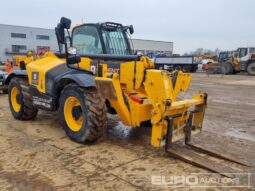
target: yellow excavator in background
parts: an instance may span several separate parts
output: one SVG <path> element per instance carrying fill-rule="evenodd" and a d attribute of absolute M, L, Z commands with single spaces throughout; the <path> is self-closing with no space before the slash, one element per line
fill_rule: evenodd
<path fill-rule="evenodd" d="M 22 70 L 24 70 L 25 69 L 27 64 L 36 60 L 37 59 L 38 59 L 44 56 L 46 52 L 50 52 L 50 50 L 47 46 L 47 48 L 39 48 L 37 52 L 37 53 L 33 51 L 32 50 L 27 52 L 27 55 L 17 55 L 13 56 L 14 66 L 18 67 Z"/>
<path fill-rule="evenodd" d="M 20 67 L 20 63 L 26 59 L 28 57 L 24 55 L 14 55 L 13 58 L 13 62 L 14 66 L 19 67 Z"/>
<path fill-rule="evenodd" d="M 24 55 L 17 55 L 13 56 L 14 66 L 18 67 L 22 70 L 24 70 L 27 64 L 31 62 L 36 60 L 37 58 L 37 54 L 36 56 L 35 52 L 31 51 L 28 51 L 26 56 Z"/>
<path fill-rule="evenodd" d="M 67 135 L 73 140 L 81 143 L 94 142 L 106 131 L 106 113 L 118 114 L 123 124 L 139 128 L 143 122 L 152 122 L 151 144 L 158 148 L 164 147 L 166 152 L 173 156 L 190 163 L 215 172 L 223 173 L 211 160 L 203 159 L 200 155 L 184 151 L 182 148 L 177 149 L 173 143 L 182 140 L 190 147 L 218 157 L 237 162 L 232 158 L 192 144 L 191 137 L 201 132 L 207 103 L 207 94 L 200 92 L 194 95 L 189 99 L 179 100 L 178 93 L 187 91 L 190 85 L 191 75 L 178 71 L 170 73 L 165 70 L 156 70 L 154 64 L 149 58 L 139 55 L 134 55 L 130 45 L 127 33 L 133 34 L 133 26 L 124 26 L 120 24 L 111 22 L 79 25 L 72 29 L 72 35 L 68 34 L 72 22 L 68 19 L 63 17 L 55 29 L 59 47 L 59 53 L 47 52 L 43 57 L 27 63 L 25 70 L 16 70 L 9 75 L 5 82 L 9 87 L 9 99 L 10 109 L 15 119 L 22 120 L 34 119 L 37 115 L 38 109 L 50 111 L 58 111 L 61 123 Z"/>

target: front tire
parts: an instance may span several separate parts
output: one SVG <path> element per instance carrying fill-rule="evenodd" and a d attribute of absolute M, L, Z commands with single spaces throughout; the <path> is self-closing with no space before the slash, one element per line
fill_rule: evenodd
<path fill-rule="evenodd" d="M 228 75 L 233 74 L 234 70 L 234 69 L 231 63 L 227 62 L 225 64 L 224 62 L 225 74 Z"/>
<path fill-rule="evenodd" d="M 29 120 L 33 119 L 37 116 L 38 110 L 39 109 L 34 108 L 33 104 L 32 103 L 32 99 L 31 95 L 29 91 L 29 86 L 27 80 L 22 78 L 13 78 L 10 83 L 8 87 L 8 90 L 9 104 L 11 112 L 14 118 L 20 120 Z"/>
<path fill-rule="evenodd" d="M 255 63 L 250 63 L 247 68 L 247 71 L 249 75 L 255 75 Z"/>
<path fill-rule="evenodd" d="M 89 142 L 93 142 L 102 136 L 106 129 L 107 125 L 106 120 L 107 122 L 106 115 L 106 109 L 104 101 L 100 96 L 96 90 L 97 89 L 91 88 L 87 89 L 81 88 L 75 84 L 71 84 L 66 87 L 61 93 L 59 110 L 60 120 L 63 127 L 68 137 L 77 142 L 82 143 Z"/>

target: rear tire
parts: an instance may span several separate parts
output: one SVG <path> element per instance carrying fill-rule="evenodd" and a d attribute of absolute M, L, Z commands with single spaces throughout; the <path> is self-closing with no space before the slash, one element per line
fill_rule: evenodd
<path fill-rule="evenodd" d="M 247 68 L 247 71 L 249 75 L 255 75 L 255 61 L 254 63 L 250 63 Z"/>
<path fill-rule="evenodd" d="M 190 66 L 186 65 L 184 65 L 182 69 L 183 72 L 185 73 L 189 73 L 191 69 L 190 70 Z"/>
<path fill-rule="evenodd" d="M 29 120 L 34 119 L 37 115 L 38 111 L 39 110 L 35 108 L 32 103 L 32 99 L 31 95 L 29 91 L 29 85 L 26 79 L 20 78 L 16 78 L 16 77 L 12 79 L 9 85 L 8 90 L 9 103 L 10 109 L 14 118 L 20 120 Z"/>
<path fill-rule="evenodd" d="M 75 141 L 80 143 L 91 142 L 95 141 L 102 136 L 105 131 L 107 127 L 107 120 L 105 103 L 98 93 L 96 89 L 92 88 L 87 89 L 81 88 L 74 84 L 72 84 L 65 87 L 61 94 L 59 111 L 60 119 L 61 123 L 65 131 L 69 138 Z"/>
<path fill-rule="evenodd" d="M 190 72 L 193 73 L 194 73 L 198 70 L 198 66 L 191 66 L 191 68 Z"/>
<path fill-rule="evenodd" d="M 174 71 L 175 70 L 179 71 L 182 70 L 182 67 L 178 65 L 174 67 Z"/>

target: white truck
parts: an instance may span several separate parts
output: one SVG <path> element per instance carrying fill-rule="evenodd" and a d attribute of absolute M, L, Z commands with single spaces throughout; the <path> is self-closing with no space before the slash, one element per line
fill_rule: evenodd
<path fill-rule="evenodd" d="M 163 69 L 171 71 L 174 70 L 181 70 L 185 72 L 196 72 L 198 68 L 198 65 L 201 64 L 201 61 L 195 57 L 191 56 L 171 56 L 169 57 L 156 57 L 155 60 L 155 65 L 157 69 Z"/>
<path fill-rule="evenodd" d="M 249 72 L 247 73 L 250 75 L 255 75 L 255 47 L 240 47 L 242 48 L 238 48 L 238 60 L 240 64 L 241 71 Z"/>

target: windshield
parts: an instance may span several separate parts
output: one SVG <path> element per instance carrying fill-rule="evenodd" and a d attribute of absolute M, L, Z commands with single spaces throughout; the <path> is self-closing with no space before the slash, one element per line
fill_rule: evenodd
<path fill-rule="evenodd" d="M 122 55 L 129 55 L 131 54 L 130 49 L 128 45 L 127 39 L 125 38 L 125 34 L 120 27 L 115 30 L 112 30 L 102 29 L 102 34 L 107 54 Z"/>
<path fill-rule="evenodd" d="M 73 32 L 73 46 L 77 48 L 77 53 L 80 54 L 102 54 L 103 52 L 102 46 L 100 41 L 97 29 L 95 26 L 80 26 L 82 27 L 76 28 Z"/>
<path fill-rule="evenodd" d="M 246 56 L 247 54 L 247 48 L 240 48 L 238 51 L 238 58 L 241 58 Z"/>
<path fill-rule="evenodd" d="M 232 58 L 233 54 L 232 52 L 221 52 L 219 56 L 220 59 L 227 59 Z"/>
<path fill-rule="evenodd" d="M 255 52 L 255 48 L 250 48 L 250 53 L 254 53 Z"/>

